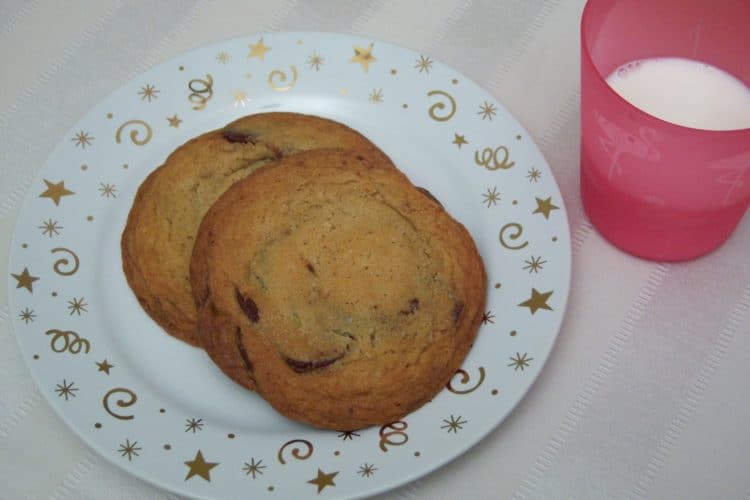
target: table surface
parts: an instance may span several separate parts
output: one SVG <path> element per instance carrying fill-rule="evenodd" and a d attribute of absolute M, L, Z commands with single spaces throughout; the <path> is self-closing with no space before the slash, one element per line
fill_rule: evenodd
<path fill-rule="evenodd" d="M 551 164 L 567 206 L 573 241 L 573 280 L 567 313 L 557 344 L 537 382 L 511 415 L 494 432 L 467 453 L 433 473 L 379 498 L 750 498 L 750 433 L 743 428 L 750 420 L 750 401 L 746 384 L 750 378 L 750 216 L 746 216 L 731 239 L 718 251 L 690 263 L 664 264 L 635 259 L 610 246 L 588 222 L 579 197 L 579 23 L 584 0 L 436 0 L 429 2 L 400 0 L 228 2 L 106 0 L 57 2 L 2 0 L 0 8 L 0 158 L 0 263 L 7 277 L 8 245 L 20 203 L 46 157 L 80 116 L 124 82 L 162 61 L 203 44 L 262 31 L 328 31 L 360 34 L 394 42 L 440 59 L 474 80 L 503 102 L 529 131 Z M 125 498 L 178 498 L 123 473 L 76 438 L 50 409 L 23 363 L 10 323 L 6 286 L 0 291 L 0 497 L 74 499 Z"/>

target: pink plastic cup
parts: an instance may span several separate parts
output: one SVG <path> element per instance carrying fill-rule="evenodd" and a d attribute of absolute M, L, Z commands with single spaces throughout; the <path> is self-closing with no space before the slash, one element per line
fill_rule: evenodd
<path fill-rule="evenodd" d="M 750 128 L 725 131 L 701 130 L 672 124 L 640 110 L 618 95 L 604 80 L 620 66 L 634 60 L 657 57 L 680 57 L 702 61 L 729 72 L 750 86 L 750 0 L 589 0 L 584 10 L 581 26 L 581 194 L 585 210 L 596 229 L 614 245 L 631 254 L 653 260 L 676 261 L 694 258 L 714 250 L 727 240 L 750 205 Z"/>

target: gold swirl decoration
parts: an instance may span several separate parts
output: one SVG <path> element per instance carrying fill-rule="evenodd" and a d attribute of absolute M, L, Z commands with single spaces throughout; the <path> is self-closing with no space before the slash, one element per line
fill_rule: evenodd
<path fill-rule="evenodd" d="M 492 171 L 500 169 L 511 169 L 515 164 L 514 160 L 509 162 L 510 154 L 508 148 L 504 146 L 500 146 L 494 149 L 488 147 L 483 149 L 481 157 L 480 157 L 478 149 L 475 153 L 475 163 L 480 166 L 484 167 L 488 170 Z M 502 159 L 498 159 L 498 153 L 502 151 L 503 155 Z"/>
<path fill-rule="evenodd" d="M 405 444 L 408 440 L 408 435 L 404 431 L 408 428 L 408 424 L 404 421 L 396 421 L 381 427 L 379 431 L 380 439 L 379 445 L 382 451 L 386 452 L 388 451 L 387 446 L 400 446 Z"/>
<path fill-rule="evenodd" d="M 500 229 L 499 236 L 499 240 L 502 246 L 511 250 L 518 250 L 526 247 L 529 243 L 528 241 L 515 245 L 510 244 L 506 239 L 506 233 L 508 233 L 508 238 L 514 241 L 521 237 L 523 232 L 523 227 L 520 223 L 512 222 L 507 224 L 506 224 Z"/>
<path fill-rule="evenodd" d="M 313 447 L 312 443 L 306 440 L 298 439 L 287 441 L 281 448 L 280 448 L 277 455 L 278 461 L 282 464 L 286 464 L 286 461 L 284 459 L 283 454 L 286 448 L 292 445 L 297 444 L 302 444 L 307 448 L 304 452 L 298 447 L 294 447 L 291 452 L 291 455 L 295 458 L 299 460 L 306 460 L 312 455 L 313 451 Z"/>
<path fill-rule="evenodd" d="M 270 72 L 268 76 L 268 82 L 271 88 L 276 91 L 280 92 L 284 92 L 288 91 L 295 86 L 298 77 L 298 73 L 296 68 L 294 65 L 290 65 L 290 67 L 292 78 L 288 84 L 284 85 L 280 85 L 274 82 L 274 79 L 277 78 L 282 84 L 287 81 L 287 74 L 282 71 L 277 69 Z"/>
<path fill-rule="evenodd" d="M 459 383 L 464 386 L 468 384 L 471 380 L 469 373 L 466 370 L 458 369 L 446 386 L 449 391 L 461 395 L 468 394 L 476 390 L 483 382 L 485 378 L 485 372 L 484 368 L 480 366 L 478 369 L 479 375 L 479 379 L 471 388 L 460 390 L 453 387 L 453 380 L 457 375 L 461 376 Z"/>
<path fill-rule="evenodd" d="M 67 351 L 73 354 L 78 354 L 83 349 L 84 353 L 88 353 L 90 349 L 90 344 L 88 340 L 79 336 L 76 332 L 68 330 L 64 331 L 57 329 L 50 329 L 45 332 L 46 335 L 52 335 L 50 342 L 50 346 L 53 351 L 59 353 Z"/>
<path fill-rule="evenodd" d="M 103 405 L 106 411 L 115 418 L 122 420 L 130 420 L 134 419 L 134 415 L 121 415 L 114 412 L 110 407 L 110 398 L 116 394 L 126 394 L 129 399 L 117 399 L 115 402 L 116 406 L 120 408 L 127 408 L 135 404 L 137 400 L 137 395 L 130 389 L 120 387 L 118 388 L 114 388 L 107 392 L 103 398 Z"/>
<path fill-rule="evenodd" d="M 64 276 L 68 276 L 72 275 L 76 273 L 79 267 L 80 262 L 78 257 L 72 250 L 62 247 L 58 247 L 51 250 L 51 253 L 66 252 L 73 258 L 73 266 L 70 270 L 65 270 L 63 266 L 67 266 L 71 263 L 67 258 L 63 257 L 57 260 L 53 264 L 53 270 L 58 274 Z"/>
<path fill-rule="evenodd" d="M 153 134 L 151 126 L 143 120 L 128 120 L 121 125 L 117 130 L 115 135 L 116 143 L 121 144 L 121 135 L 124 128 L 131 126 L 135 127 L 129 134 L 130 139 L 135 145 L 142 146 L 148 143 L 152 139 Z M 141 126 L 145 132 L 145 136 L 143 139 L 139 138 L 141 130 Z"/>
<path fill-rule="evenodd" d="M 441 90 L 432 90 L 426 94 L 429 97 L 436 95 L 442 96 L 447 98 L 450 105 L 450 109 L 447 114 L 440 115 L 438 112 L 444 110 L 446 106 L 445 102 L 440 101 L 436 102 L 430 106 L 428 113 L 431 118 L 437 121 L 447 121 L 451 119 L 456 112 L 457 108 L 456 102 L 452 96 L 446 92 Z"/>
<path fill-rule="evenodd" d="M 196 78 L 189 81 L 188 86 L 191 92 L 187 99 L 194 104 L 193 109 L 196 110 L 201 110 L 205 108 L 208 101 L 210 101 L 213 96 L 213 79 L 211 75 L 207 74 L 205 79 Z"/>

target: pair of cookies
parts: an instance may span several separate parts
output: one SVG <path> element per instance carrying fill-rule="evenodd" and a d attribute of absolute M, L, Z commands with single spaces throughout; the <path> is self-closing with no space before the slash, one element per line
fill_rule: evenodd
<path fill-rule="evenodd" d="M 358 133 L 330 120 L 293 114 L 274 113 L 248 117 L 182 145 L 140 188 L 122 240 L 124 266 L 128 280 L 147 312 L 170 333 L 203 348 L 231 379 L 258 393 L 283 415 L 321 428 L 354 429 L 397 420 L 432 398 L 457 370 L 474 340 L 483 312 L 486 281 L 483 265 L 470 234 L 436 202 L 417 189 L 378 149 Z"/>
<path fill-rule="evenodd" d="M 195 346 L 201 346 L 196 329 L 197 318 L 189 281 L 189 265 L 199 224 L 209 207 L 233 184 L 267 163 L 301 151 L 334 147 L 365 150 L 370 156 L 383 154 L 359 133 L 338 123 L 320 118 L 290 113 L 265 113 L 242 118 L 225 126 L 192 139 L 175 150 L 162 165 L 151 173 L 139 188 L 121 239 L 123 266 L 128 282 L 145 311 L 168 333 Z"/>

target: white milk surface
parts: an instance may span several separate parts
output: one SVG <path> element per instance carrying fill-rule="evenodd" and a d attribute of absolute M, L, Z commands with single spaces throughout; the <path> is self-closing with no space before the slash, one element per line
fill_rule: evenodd
<path fill-rule="evenodd" d="M 635 61 L 625 64 L 612 73 L 607 79 L 608 84 L 622 97 L 645 112 L 669 122 L 693 128 L 713 130 L 728 130 L 750 128 L 750 88 L 734 76 L 709 64 L 684 58 L 655 58 Z"/>

